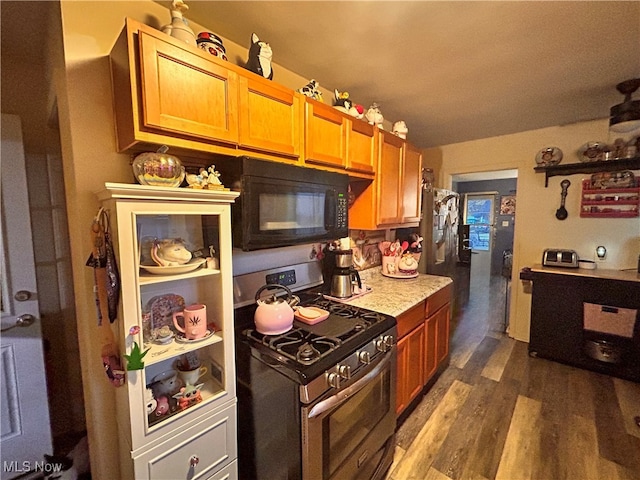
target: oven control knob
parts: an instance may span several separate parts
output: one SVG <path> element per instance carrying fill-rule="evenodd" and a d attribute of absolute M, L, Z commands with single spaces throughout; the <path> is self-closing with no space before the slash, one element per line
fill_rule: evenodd
<path fill-rule="evenodd" d="M 375 341 L 375 343 L 376 349 L 381 352 L 386 352 L 388 348 L 383 338 L 380 338 Z"/>
<path fill-rule="evenodd" d="M 394 343 L 394 337 L 391 335 L 385 335 L 383 338 L 384 343 L 386 344 L 388 348 L 389 348 L 393 347 Z"/>
<path fill-rule="evenodd" d="M 371 357 L 369 352 L 367 351 L 360 351 L 358 355 L 359 360 L 362 364 L 369 365 L 371 361 Z"/>
<path fill-rule="evenodd" d="M 339 374 L 342 379 L 349 380 L 351 377 L 350 366 L 346 365 L 339 365 L 338 370 Z"/>
<path fill-rule="evenodd" d="M 329 387 L 336 388 L 336 389 L 340 388 L 340 375 L 337 373 L 332 372 L 328 374 L 327 378 L 327 382 L 329 386 Z"/>

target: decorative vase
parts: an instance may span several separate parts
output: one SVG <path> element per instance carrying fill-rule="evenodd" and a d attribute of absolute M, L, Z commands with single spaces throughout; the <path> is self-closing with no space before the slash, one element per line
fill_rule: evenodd
<path fill-rule="evenodd" d="M 163 32 L 175 38 L 191 45 L 196 46 L 196 38 L 194 32 L 188 25 L 187 21 L 183 17 L 183 13 L 187 11 L 189 7 L 185 4 L 183 0 L 173 0 L 171 8 L 171 23 L 162 27 Z"/>
<path fill-rule="evenodd" d="M 172 155 L 167 154 L 168 147 L 164 146 L 156 152 L 147 152 L 137 155 L 132 163 L 132 168 L 136 179 L 141 185 L 154 186 L 177 187 L 181 184 L 185 177 L 185 170 L 178 158 Z"/>

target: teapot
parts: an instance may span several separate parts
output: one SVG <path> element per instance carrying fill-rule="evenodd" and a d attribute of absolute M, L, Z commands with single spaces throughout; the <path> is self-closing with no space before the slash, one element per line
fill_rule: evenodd
<path fill-rule="evenodd" d="M 259 289 L 256 293 L 255 299 L 258 306 L 254 314 L 254 321 L 258 332 L 265 335 L 275 335 L 284 333 L 291 329 L 293 324 L 294 314 L 293 308 L 300 300 L 297 296 L 293 295 L 290 289 L 284 285 L 274 284 L 266 284 Z M 261 299 L 260 294 L 265 290 L 282 290 L 288 295 L 286 297 L 277 297 L 275 293 L 269 297 Z"/>

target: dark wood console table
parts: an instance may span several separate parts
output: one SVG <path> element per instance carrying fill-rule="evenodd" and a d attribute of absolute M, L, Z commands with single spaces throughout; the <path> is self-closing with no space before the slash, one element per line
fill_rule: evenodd
<path fill-rule="evenodd" d="M 532 268 L 521 271 L 520 279 L 533 281 L 529 353 L 533 356 L 537 356 L 634 381 L 640 383 L 640 276 L 636 271 L 594 270 L 543 267 L 535 264 Z M 583 326 L 584 303 L 637 310 L 632 338 L 628 338 L 585 330 Z M 593 339 L 609 341 L 622 351 L 622 359 L 618 364 L 595 359 L 585 353 L 585 343 Z"/>

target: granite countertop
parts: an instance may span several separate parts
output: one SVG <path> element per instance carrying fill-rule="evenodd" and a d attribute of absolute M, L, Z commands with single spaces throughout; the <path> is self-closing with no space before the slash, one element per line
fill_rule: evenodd
<path fill-rule="evenodd" d="M 382 275 L 380 267 L 375 267 L 360 272 L 361 279 L 368 286 L 372 288 L 371 292 L 360 297 L 346 302 L 348 304 L 376 311 L 396 317 L 408 310 L 441 289 L 452 283 L 452 279 L 448 277 L 420 274 L 414 278 L 403 278 L 399 279 L 386 277 Z"/>

